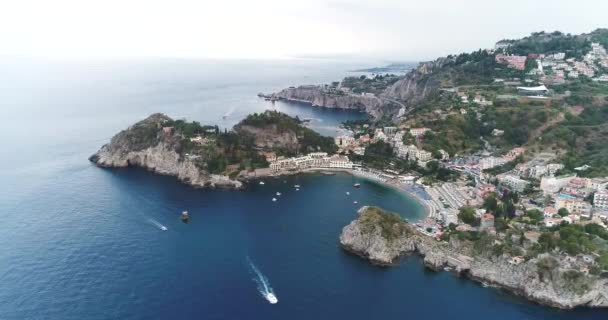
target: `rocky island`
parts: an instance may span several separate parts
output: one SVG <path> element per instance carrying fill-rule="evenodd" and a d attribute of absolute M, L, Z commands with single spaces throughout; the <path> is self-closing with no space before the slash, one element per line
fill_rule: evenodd
<path fill-rule="evenodd" d="M 111 141 L 90 157 L 90 161 L 101 167 L 140 167 L 161 174 L 174 176 L 184 183 L 198 187 L 242 189 L 245 174 L 258 168 L 269 167 L 263 153 L 270 152 L 280 155 L 291 156 L 301 153 L 316 151 L 334 152 L 336 147 L 332 138 L 324 137 L 304 126 L 300 120 L 278 112 L 267 111 L 260 114 L 251 114 L 230 130 L 221 131 L 217 126 L 204 126 L 197 122 L 188 122 L 184 120 L 175 120 L 163 114 L 156 113 L 115 135 Z"/>
<path fill-rule="evenodd" d="M 400 257 L 410 254 L 422 255 L 425 266 L 436 271 L 448 269 L 477 281 L 502 288 L 541 304 L 564 309 L 579 307 L 608 307 L 608 277 L 604 274 L 593 274 L 587 271 L 587 263 L 580 256 L 569 256 L 555 251 L 528 258 L 513 257 L 508 254 L 498 252 L 495 248 L 502 241 L 489 236 L 473 241 L 453 236 L 447 241 L 440 241 L 428 235 L 402 219 L 396 214 L 374 207 L 362 207 L 358 212 L 358 218 L 344 228 L 340 236 L 340 243 L 344 249 L 367 259 L 373 264 L 387 266 L 397 263 Z"/>

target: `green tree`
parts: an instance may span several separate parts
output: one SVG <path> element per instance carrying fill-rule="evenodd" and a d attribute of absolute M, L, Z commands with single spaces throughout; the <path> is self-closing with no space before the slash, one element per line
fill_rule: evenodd
<path fill-rule="evenodd" d="M 570 214 L 568 210 L 565 208 L 560 208 L 558 211 L 558 215 L 560 215 L 562 217 L 568 216 Z"/>
<path fill-rule="evenodd" d="M 486 210 L 487 211 L 492 212 L 496 212 L 496 211 L 498 207 L 498 201 L 496 197 L 496 193 L 495 193 L 491 192 L 493 193 L 488 194 L 484 200 L 483 206 Z"/>
<path fill-rule="evenodd" d="M 468 207 L 465 207 L 461 208 L 458 214 L 458 218 L 465 223 L 472 225 L 476 224 L 477 219 L 476 215 L 475 210 L 476 209 Z"/>

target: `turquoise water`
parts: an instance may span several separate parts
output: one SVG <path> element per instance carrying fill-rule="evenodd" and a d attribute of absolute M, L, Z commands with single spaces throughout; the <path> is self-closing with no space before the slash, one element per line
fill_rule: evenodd
<path fill-rule="evenodd" d="M 169 177 L 155 175 L 140 169 L 100 169 L 85 159 L 119 130 L 155 111 L 208 123 L 222 122 L 222 116 L 234 108 L 223 125 L 227 127 L 249 112 L 274 108 L 316 119 L 317 130 L 332 134 L 340 120 L 361 117 L 358 113 L 320 110 L 303 105 L 271 104 L 255 97 L 258 91 L 268 92 L 293 84 L 326 82 L 342 77 L 352 65 L 314 61 L 217 63 L 189 61 L 130 62 L 3 64 L 0 74 L 0 116 L 4 119 L 0 134 L 3 151 L 0 161 L 0 214 L 0 319 L 376 319 L 380 318 L 447 319 L 607 319 L 607 311 L 587 310 L 564 312 L 542 307 L 501 292 L 445 273 L 426 272 L 417 257 L 408 258 L 395 268 L 378 268 L 339 249 L 338 238 L 342 227 L 354 219 L 359 205 L 378 205 L 414 220 L 422 215 L 424 209 L 414 200 L 389 188 L 348 175 L 325 176 L 311 175 L 265 180 L 265 185 L 253 184 L 244 191 L 213 191 L 190 188 Z M 273 306 L 259 293 L 262 281 L 280 300 Z M 178 220 L 180 211 L 189 209 L 192 219 L 187 225 Z M 360 190 L 351 187 L 356 181 L 362 184 Z"/>

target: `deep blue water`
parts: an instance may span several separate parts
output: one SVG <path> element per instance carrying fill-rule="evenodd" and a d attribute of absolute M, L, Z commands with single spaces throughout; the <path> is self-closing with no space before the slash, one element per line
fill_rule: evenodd
<path fill-rule="evenodd" d="M 395 268 L 378 268 L 339 249 L 338 238 L 341 228 L 354 218 L 356 209 L 363 204 L 378 205 L 414 220 L 422 215 L 422 208 L 414 200 L 391 189 L 364 180 L 360 189 L 351 188 L 360 179 L 349 176 L 302 176 L 266 180 L 265 186 L 254 184 L 244 191 L 211 191 L 190 188 L 171 178 L 136 169 L 100 169 L 85 159 L 119 130 L 155 111 L 208 123 L 222 122 L 222 115 L 234 108 L 222 126 L 229 127 L 250 111 L 278 108 L 291 114 L 318 119 L 314 128 L 327 134 L 335 134 L 335 125 L 345 119 L 362 117 L 355 113 L 319 110 L 303 105 L 271 104 L 255 97 L 258 91 L 269 92 L 289 85 L 330 81 L 342 77 L 351 65 L 320 61 L 240 62 L 148 61 L 144 62 L 30 63 L 0 64 L 0 117 L 4 120 L 1 127 L 0 197 L 0 319 L 377 319 L 381 318 L 442 319 L 608 319 L 608 312 L 599 310 L 555 311 L 445 273 L 426 272 L 417 258 L 408 258 Z M 280 301 L 272 306 L 260 294 L 249 260 L 264 274 Z M 189 224 L 180 223 L 179 213 L 187 208 L 193 217 Z M 277 191 L 282 193 L 277 202 L 270 201 Z M 161 231 L 154 223 L 165 225 L 169 230 Z M 294 191 L 293 184 L 301 185 L 300 191 Z"/>

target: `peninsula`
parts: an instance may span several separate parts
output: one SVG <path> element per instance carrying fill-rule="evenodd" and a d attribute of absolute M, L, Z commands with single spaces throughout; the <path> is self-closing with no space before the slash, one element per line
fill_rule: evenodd
<path fill-rule="evenodd" d="M 415 254 L 422 256 L 426 267 L 436 271 L 447 269 L 488 285 L 497 286 L 536 302 L 553 307 L 568 309 L 584 306 L 589 307 L 608 307 L 608 278 L 603 275 L 588 272 L 590 261 L 581 256 L 575 256 L 553 252 L 546 252 L 533 257 L 513 257 L 502 250 L 506 242 L 513 241 L 504 236 L 512 234 L 486 235 L 474 240 L 455 235 L 444 241 L 439 241 L 400 218 L 397 214 L 388 212 L 376 207 L 362 207 L 358 212 L 358 217 L 343 229 L 340 239 L 341 246 L 346 250 L 370 260 L 374 264 L 388 266 L 395 264 L 402 255 Z M 522 246 L 526 246 L 529 241 L 522 237 Z"/>
<path fill-rule="evenodd" d="M 90 161 L 102 167 L 127 167 L 132 166 L 141 167 L 160 174 L 174 176 L 185 183 L 198 187 L 238 189 L 243 188 L 243 181 L 248 172 L 254 172 L 258 168 L 267 168 L 269 164 L 264 154 L 272 153 L 274 157 L 278 156 L 293 156 L 304 153 L 313 152 L 333 153 L 337 149 L 332 138 L 324 137 L 304 126 L 300 120 L 278 112 L 268 111 L 260 114 L 251 114 L 230 130 L 221 131 L 217 126 L 204 126 L 197 122 L 188 122 L 184 120 L 175 120 L 163 114 L 154 114 L 115 135 L 111 141 L 90 157 Z"/>

